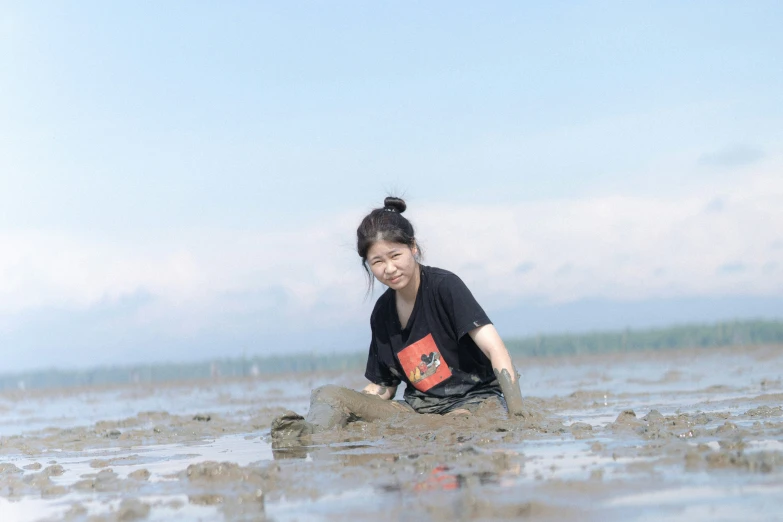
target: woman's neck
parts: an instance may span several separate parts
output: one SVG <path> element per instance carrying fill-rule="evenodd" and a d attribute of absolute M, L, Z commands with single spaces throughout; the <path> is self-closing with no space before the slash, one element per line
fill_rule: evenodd
<path fill-rule="evenodd" d="M 417 263 L 414 272 L 413 277 L 409 284 L 406 287 L 396 291 L 397 297 L 405 302 L 411 303 L 415 301 L 420 284 L 421 278 L 421 265 Z"/>

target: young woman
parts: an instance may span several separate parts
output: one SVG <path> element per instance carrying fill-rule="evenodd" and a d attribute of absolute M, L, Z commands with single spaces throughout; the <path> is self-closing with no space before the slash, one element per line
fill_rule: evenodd
<path fill-rule="evenodd" d="M 307 420 L 290 411 L 274 421 L 271 436 L 278 438 L 297 436 L 343 425 L 352 420 L 377 420 L 399 412 L 449 414 L 470 414 L 485 400 L 504 400 L 511 415 L 523 415 L 522 400 L 516 373 L 506 347 L 487 316 L 463 282 L 454 273 L 420 264 L 420 248 L 416 241 L 413 226 L 402 214 L 407 208 L 402 198 L 385 198 L 383 207 L 374 210 L 363 219 L 357 230 L 357 249 L 368 277 L 370 289 L 375 279 L 389 288 L 378 300 L 371 315 L 372 336 L 365 374 L 370 382 L 361 393 L 334 386 L 324 386 L 313 391 Z M 403 404 L 392 400 L 401 382 L 406 384 Z"/>

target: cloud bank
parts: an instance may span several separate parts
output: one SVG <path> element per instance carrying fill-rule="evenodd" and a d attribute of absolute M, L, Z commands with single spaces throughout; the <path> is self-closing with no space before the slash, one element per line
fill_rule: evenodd
<path fill-rule="evenodd" d="M 487 309 L 508 307 L 521 300 L 533 300 L 545 306 L 594 299 L 617 301 L 734 295 L 775 296 L 783 294 L 783 179 L 773 171 L 705 188 L 699 192 L 667 198 L 626 195 L 612 195 L 500 205 L 454 205 L 443 203 L 413 203 L 407 215 L 414 223 L 426 253 L 425 262 L 454 271 L 465 280 Z M 271 223 L 257 230 L 201 229 L 151 231 L 142 238 L 91 238 L 62 231 L 41 229 L 0 231 L 0 334 L 10 335 L 39 314 L 70 313 L 94 318 L 79 324 L 107 340 L 120 332 L 148 332 L 147 337 L 182 341 L 217 331 L 252 337 L 263 331 L 325 329 L 366 321 L 370 303 L 364 301 L 365 279 L 353 246 L 355 229 L 366 208 L 325 217 L 314 224 L 297 227 Z"/>
<path fill-rule="evenodd" d="M 587 298 L 638 300 L 664 297 L 740 295 L 779 295 L 783 289 L 783 259 L 777 246 L 783 233 L 783 178 L 771 173 L 721 185 L 690 195 L 670 198 L 616 195 L 574 200 L 555 200 L 499 207 L 489 206 L 459 209 L 459 217 L 455 219 L 454 208 L 427 209 L 421 219 L 437 263 L 449 266 L 472 281 L 487 298 L 511 301 L 523 296 L 534 296 L 546 303 L 565 303 Z"/>

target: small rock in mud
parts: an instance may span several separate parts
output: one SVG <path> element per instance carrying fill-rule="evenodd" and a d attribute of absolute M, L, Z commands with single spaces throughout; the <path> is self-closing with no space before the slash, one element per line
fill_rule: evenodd
<path fill-rule="evenodd" d="M 92 490 L 101 491 L 111 491 L 116 490 L 119 486 L 118 475 L 110 468 L 106 468 L 93 475 L 94 474 L 82 475 L 86 479 L 76 482 L 72 487 L 76 489 L 86 491 Z"/>
<path fill-rule="evenodd" d="M 175 511 L 181 509 L 185 505 L 183 501 L 179 499 L 175 499 L 158 505 L 161 505 Z"/>
<path fill-rule="evenodd" d="M 13 464 L 9 463 L 0 463 L 0 476 L 7 475 L 22 474 L 24 471 Z"/>
<path fill-rule="evenodd" d="M 300 415 L 292 411 L 286 411 L 285 413 L 274 420 L 271 426 L 271 437 L 277 439 L 288 439 L 304 437 L 311 435 L 315 432 L 315 427 L 309 423 Z"/>
<path fill-rule="evenodd" d="M 643 420 L 649 423 L 661 423 L 665 420 L 663 415 L 657 410 L 653 409 L 648 414 L 643 417 Z"/>
<path fill-rule="evenodd" d="M 50 482 L 49 476 L 44 473 L 34 473 L 24 477 L 24 482 L 33 487 L 35 487 L 40 489 L 49 485 L 51 485 L 51 480 Z"/>
<path fill-rule="evenodd" d="M 96 480 L 100 480 L 104 481 L 118 477 L 117 474 L 110 468 L 106 469 L 103 469 L 96 474 Z"/>
<path fill-rule="evenodd" d="M 776 417 L 783 416 L 783 407 L 779 406 L 773 408 L 765 405 L 746 411 L 746 415 L 752 417 Z"/>
<path fill-rule="evenodd" d="M 29 464 L 23 467 L 23 469 L 28 470 L 39 470 L 43 467 L 40 463 L 36 462 L 35 463 Z"/>
<path fill-rule="evenodd" d="M 581 422 L 575 422 L 568 427 L 572 435 L 577 439 L 581 439 L 588 438 L 593 436 L 593 427 L 589 424 Z"/>
<path fill-rule="evenodd" d="M 41 487 L 41 498 L 49 498 L 63 496 L 69 492 L 67 488 L 63 486 L 55 484 L 49 484 Z"/>
<path fill-rule="evenodd" d="M 127 521 L 143 519 L 147 518 L 150 512 L 150 506 L 147 504 L 142 502 L 137 499 L 124 499 L 119 506 L 116 515 L 116 519 L 122 521 Z"/>
<path fill-rule="evenodd" d="M 95 459 L 90 462 L 90 467 L 93 468 L 105 468 L 109 466 L 109 462 L 105 460 L 99 459 Z"/>
<path fill-rule="evenodd" d="M 49 476 L 62 476 L 65 470 L 61 465 L 57 464 L 53 464 L 48 466 L 44 469 L 42 473 L 46 473 Z"/>
<path fill-rule="evenodd" d="M 191 495 L 188 497 L 189 503 L 196 505 L 203 506 L 209 506 L 222 504 L 224 500 L 224 496 L 217 494 L 200 494 L 198 495 Z"/>
<path fill-rule="evenodd" d="M 640 428 L 639 431 L 644 438 L 648 440 L 657 440 L 661 439 L 665 440 L 673 437 L 673 433 L 663 428 L 659 425 L 652 423 L 648 423 L 647 425 Z M 684 435 L 680 433 L 680 437 L 692 436 L 692 433 Z"/>
<path fill-rule="evenodd" d="M 115 429 L 109 429 L 111 430 L 107 430 L 104 434 L 104 437 L 112 439 L 118 439 L 122 434 L 121 430 Z"/>
<path fill-rule="evenodd" d="M 637 418 L 635 412 L 632 410 L 625 410 L 619 414 L 614 423 L 609 426 L 615 431 L 621 431 L 634 430 L 642 426 L 642 421 Z"/>
<path fill-rule="evenodd" d="M 139 480 L 144 481 L 148 480 L 151 474 L 147 469 L 140 469 L 129 473 L 128 477 L 135 480 Z"/>
<path fill-rule="evenodd" d="M 731 422 L 727 421 L 716 429 L 716 433 L 719 434 L 732 433 L 737 431 L 738 429 L 737 425 Z"/>
<path fill-rule="evenodd" d="M 207 422 L 211 420 L 211 415 L 209 414 L 196 414 L 193 418 L 193 420 L 201 422 Z"/>
<path fill-rule="evenodd" d="M 72 487 L 76 490 L 85 491 L 94 490 L 94 479 L 85 479 L 75 482 Z"/>

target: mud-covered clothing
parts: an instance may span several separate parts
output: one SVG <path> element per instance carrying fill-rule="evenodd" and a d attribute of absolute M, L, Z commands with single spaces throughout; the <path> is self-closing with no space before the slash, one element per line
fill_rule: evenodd
<path fill-rule="evenodd" d="M 389 288 L 378 300 L 371 316 L 372 336 L 365 375 L 371 382 L 383 386 L 397 386 L 404 381 L 406 385 L 404 399 L 419 413 L 446 413 L 473 399 L 501 395 L 501 391 L 488 358 L 478 347 L 468 333 L 474 329 L 492 323 L 463 282 L 453 273 L 437 268 L 422 265 L 420 283 L 414 306 L 406 327 L 402 329 L 396 308 L 395 291 Z"/>
<path fill-rule="evenodd" d="M 471 413 L 476 413 L 481 407 L 492 406 L 496 406 L 503 410 L 507 411 L 507 405 L 503 396 L 493 395 L 477 395 L 474 397 L 469 397 L 451 406 L 448 411 L 442 413 L 447 413 L 450 411 L 461 409 L 467 410 Z M 413 413 L 417 412 L 404 400 L 396 400 L 396 402 Z"/>

